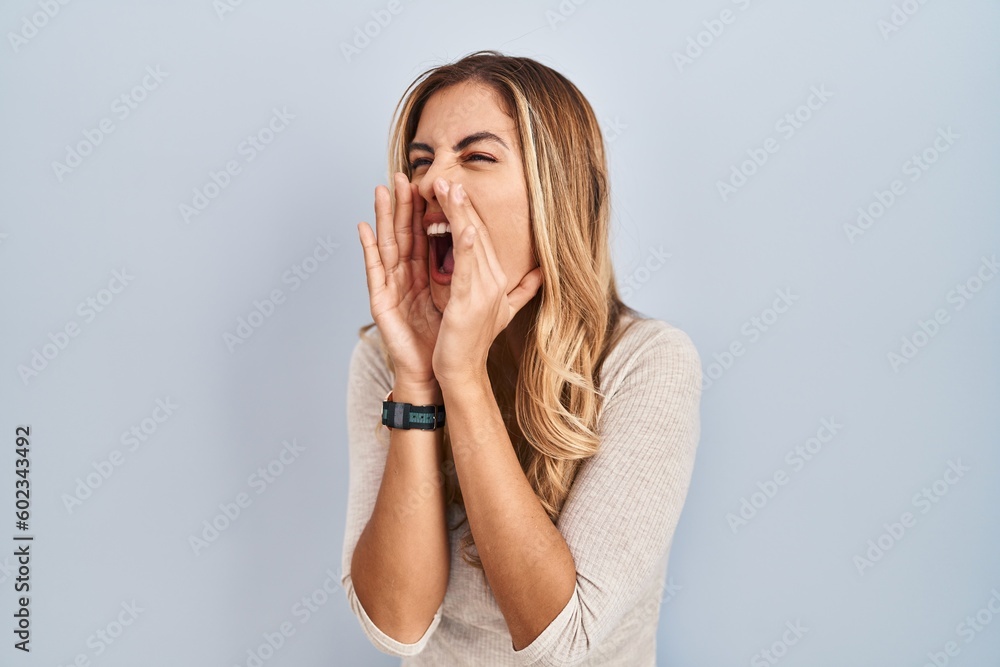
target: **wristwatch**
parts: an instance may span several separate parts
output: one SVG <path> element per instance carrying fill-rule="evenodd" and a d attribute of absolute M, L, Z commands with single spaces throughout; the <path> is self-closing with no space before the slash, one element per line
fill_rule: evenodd
<path fill-rule="evenodd" d="M 416 406 L 411 404 L 391 401 L 392 390 L 390 390 L 382 404 L 382 424 L 391 429 L 406 429 L 433 430 L 443 427 L 445 423 L 445 405 L 428 405 Z"/>

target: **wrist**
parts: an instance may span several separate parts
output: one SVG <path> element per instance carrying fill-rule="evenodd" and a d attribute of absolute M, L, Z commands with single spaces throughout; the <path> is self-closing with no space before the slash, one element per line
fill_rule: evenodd
<path fill-rule="evenodd" d="M 397 379 L 393 385 L 390 400 L 402 403 L 410 403 L 414 405 L 443 405 L 443 397 L 441 388 L 436 380 L 426 381 L 414 381 Z"/>
<path fill-rule="evenodd" d="M 439 382 L 443 395 L 453 396 L 468 396 L 477 395 L 481 393 L 492 395 L 492 385 L 488 375 L 484 372 L 483 374 L 474 374 L 470 373 L 446 379 L 441 379 Z"/>

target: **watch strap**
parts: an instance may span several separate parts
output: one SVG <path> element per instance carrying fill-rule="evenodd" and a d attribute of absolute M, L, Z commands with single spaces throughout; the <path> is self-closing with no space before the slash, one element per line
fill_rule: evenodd
<path fill-rule="evenodd" d="M 445 423 L 445 405 L 426 405 L 418 406 L 408 403 L 391 401 L 391 389 L 383 401 L 382 416 L 382 424 L 391 429 L 406 429 L 433 430 L 443 427 Z"/>

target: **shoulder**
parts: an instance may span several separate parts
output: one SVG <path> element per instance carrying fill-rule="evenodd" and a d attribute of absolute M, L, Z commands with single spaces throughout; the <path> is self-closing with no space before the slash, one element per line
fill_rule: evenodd
<path fill-rule="evenodd" d="M 670 347 L 681 353 L 692 354 L 697 354 L 697 350 L 691 338 L 684 330 L 664 320 L 648 317 L 641 318 L 629 318 L 623 321 L 622 327 L 627 327 L 619 342 L 626 349 L 630 348 L 639 349 L 645 346 L 657 345 Z"/>
<path fill-rule="evenodd" d="M 625 329 L 617 343 L 608 355 L 602 374 L 606 392 L 610 392 L 629 375 L 635 374 L 668 376 L 684 380 L 701 378 L 701 359 L 696 346 L 690 336 L 682 329 L 666 321 L 654 318 L 635 318 L 631 317 L 621 323 Z"/>

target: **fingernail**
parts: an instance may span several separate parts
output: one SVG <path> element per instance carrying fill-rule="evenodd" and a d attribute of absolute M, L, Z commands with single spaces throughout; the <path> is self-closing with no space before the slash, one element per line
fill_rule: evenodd
<path fill-rule="evenodd" d="M 449 189 L 449 185 L 447 181 L 442 178 L 437 178 L 436 184 L 444 193 L 448 193 Z"/>

